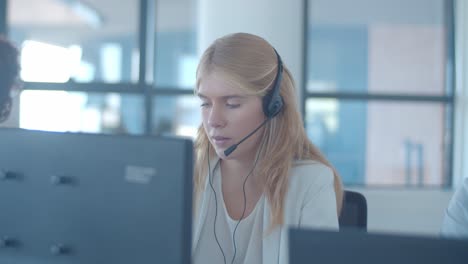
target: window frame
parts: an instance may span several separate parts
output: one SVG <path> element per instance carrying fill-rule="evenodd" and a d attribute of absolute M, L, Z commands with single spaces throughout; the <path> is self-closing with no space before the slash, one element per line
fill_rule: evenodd
<path fill-rule="evenodd" d="M 450 189 L 454 180 L 453 173 L 455 126 L 455 29 L 455 13 L 454 0 L 444 0 L 444 8 L 443 12 L 444 18 L 444 27 L 446 30 L 445 49 L 445 88 L 446 94 L 442 95 L 409 94 L 399 93 L 380 93 L 358 92 L 313 92 L 307 91 L 308 70 L 308 65 L 307 60 L 309 51 L 308 40 L 310 27 L 309 6 L 309 2 L 315 0 L 303 0 L 303 48 L 301 100 L 300 105 L 304 123 L 307 119 L 307 115 L 305 107 L 307 99 L 318 99 L 323 98 L 341 100 L 349 100 L 361 102 L 391 101 L 394 102 L 423 102 L 439 104 L 443 104 L 449 110 L 445 112 L 446 120 L 444 130 L 448 135 L 448 140 L 444 140 L 447 147 L 444 154 L 445 160 L 448 164 L 444 164 L 444 173 L 441 188 L 446 189 Z"/>
<path fill-rule="evenodd" d="M 71 81 L 64 83 L 34 82 L 25 82 L 25 90 L 61 91 L 76 92 L 82 92 L 86 93 L 93 92 L 105 94 L 114 93 L 121 95 L 126 94 L 138 95 L 143 97 L 145 118 L 144 125 L 144 133 L 141 135 L 152 135 L 153 127 L 153 119 L 154 97 L 171 95 L 175 96 L 184 95 L 194 95 L 193 90 L 179 87 L 155 86 L 156 81 L 153 72 L 151 71 L 156 63 L 153 54 L 155 46 L 156 10 L 156 0 L 139 0 L 138 25 L 138 46 L 140 55 L 138 81 L 134 83 L 130 82 L 109 83 L 92 81 L 93 82 L 79 83 Z M 0 32 L 8 37 L 8 2 L 14 0 L 0 0 Z"/>
<path fill-rule="evenodd" d="M 447 34 L 446 38 L 445 85 L 446 95 L 432 95 L 389 93 L 343 92 L 309 92 L 306 87 L 308 67 L 307 63 L 308 47 L 307 43 L 309 26 L 309 2 L 314 0 L 303 0 L 303 17 L 302 74 L 302 87 L 300 87 L 300 109 L 304 121 L 306 120 L 305 101 L 310 98 L 322 98 L 342 100 L 351 100 L 365 102 L 383 101 L 406 102 L 423 102 L 443 104 L 450 109 L 446 114 L 445 130 L 448 134 L 447 147 L 444 154 L 446 163 L 442 187 L 448 189 L 452 187 L 454 164 L 455 108 L 455 19 L 454 0 L 444 0 L 444 22 Z M 180 87 L 155 86 L 154 73 L 149 70 L 153 68 L 156 62 L 152 53 L 155 46 L 156 0 L 139 0 L 138 42 L 140 53 L 138 82 L 134 83 L 129 82 L 111 83 L 98 82 L 78 83 L 74 82 L 64 83 L 48 83 L 30 82 L 26 83 L 25 90 L 55 90 L 77 92 L 93 92 L 141 95 L 144 99 L 145 118 L 143 135 L 151 135 L 154 126 L 152 118 L 153 117 L 154 99 L 159 96 L 181 96 L 194 95 L 192 90 Z M 0 34 L 8 35 L 8 2 L 13 0 L 0 0 Z"/>

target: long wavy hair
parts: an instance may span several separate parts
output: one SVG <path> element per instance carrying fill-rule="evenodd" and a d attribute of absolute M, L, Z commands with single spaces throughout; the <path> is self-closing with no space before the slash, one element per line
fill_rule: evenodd
<path fill-rule="evenodd" d="M 0 36 L 0 122 L 4 121 L 8 116 L 11 110 L 12 100 L 10 96 L 10 92 L 16 81 L 18 77 L 20 67 L 18 60 L 18 50 L 8 41 L 4 37 Z"/>
<path fill-rule="evenodd" d="M 341 180 L 337 172 L 334 168 L 321 153 L 318 148 L 311 143 L 306 134 L 298 108 L 294 81 L 289 70 L 284 65 L 283 76 L 280 86 L 280 94 L 283 98 L 284 104 L 282 111 L 275 117 L 267 123 L 263 133 L 261 146 L 258 150 L 257 176 L 265 186 L 264 191 L 271 208 L 271 228 L 284 223 L 283 215 L 285 198 L 288 188 L 288 182 L 291 169 L 295 160 L 315 160 L 329 167 L 334 172 L 334 184 L 338 213 L 341 211 L 343 193 Z M 245 93 L 263 97 L 272 87 L 277 71 L 278 61 L 273 47 L 264 39 L 254 35 L 245 33 L 236 33 L 217 39 L 203 54 L 198 65 L 195 94 L 206 76 L 213 74 L 222 75 L 226 81 L 234 84 Z M 198 132 L 195 143 L 194 195 L 197 209 L 198 202 L 204 189 L 208 172 L 208 159 L 216 158 L 216 154 L 202 125 L 198 128 Z"/>

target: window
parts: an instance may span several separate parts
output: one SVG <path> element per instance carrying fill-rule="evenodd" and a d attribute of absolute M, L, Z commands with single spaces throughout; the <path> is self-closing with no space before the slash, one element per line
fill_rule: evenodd
<path fill-rule="evenodd" d="M 20 112 L 19 127 L 27 129 L 32 129 L 49 131 L 72 132 L 103 133 L 121 133 L 140 134 L 144 133 L 143 121 L 144 113 L 144 101 L 142 97 L 138 95 L 111 93 L 77 92 L 72 92 L 61 90 L 56 91 L 26 90 L 20 94 Z"/>
<path fill-rule="evenodd" d="M 450 183 L 452 133 L 453 129 L 453 86 L 451 72 L 453 65 L 452 24 L 453 20 L 451 1 L 437 0 L 400 0 L 396 1 L 378 0 L 309 0 L 306 37 L 306 81 L 304 89 L 305 123 L 309 137 L 325 154 L 341 173 L 346 184 L 353 185 L 446 186 Z"/>
<path fill-rule="evenodd" d="M 155 26 L 156 30 L 155 41 L 155 67 L 154 71 L 156 88 L 180 88 L 192 91 L 195 83 L 195 74 L 198 61 L 197 53 L 196 14 L 197 10 L 196 1 L 184 0 L 173 1 L 169 0 L 156 1 L 156 13 Z"/>
<path fill-rule="evenodd" d="M 124 0 L 117 3 L 111 0 L 63 1 L 40 0 L 34 1 L 21 0 L 9 1 L 7 5 L 9 36 L 21 50 L 21 77 L 25 84 L 23 93 L 18 97 L 20 106 L 18 126 L 24 128 L 57 131 L 67 131 L 97 133 L 160 134 L 173 133 L 193 136 L 197 126 L 190 117 L 199 109 L 197 105 L 189 104 L 182 107 L 181 103 L 194 101 L 193 90 L 197 62 L 196 35 L 196 9 L 192 0 L 171 0 Z"/>
<path fill-rule="evenodd" d="M 18 44 L 22 52 L 21 63 L 23 80 L 29 82 L 41 82 L 64 83 L 70 81 L 87 83 L 94 82 L 116 83 L 121 82 L 136 82 L 138 74 L 138 56 L 139 52 L 138 39 L 138 14 L 139 8 L 138 1 L 129 0 L 119 1 L 118 5 L 113 4 L 113 1 L 99 0 L 87 1 L 60 1 L 40 0 L 36 1 L 17 0 L 9 2 L 9 37 Z"/>
<path fill-rule="evenodd" d="M 302 88 L 305 126 L 310 138 L 336 166 L 347 185 L 436 186 L 447 186 L 451 182 L 454 108 L 453 77 L 453 0 L 304 0 L 307 6 L 305 20 L 305 81 Z M 8 0 L 7 5 L 9 35 L 22 50 L 22 77 L 25 82 L 25 91 L 18 97 L 21 105 L 18 127 L 60 131 L 79 131 L 95 133 L 170 134 L 193 136 L 200 122 L 199 108 L 193 93 L 198 52 L 198 7 L 196 1 L 184 0 L 124 0 L 117 2 L 109 0 L 65 1 L 39 0 Z M 59 109 L 68 114 L 70 120 L 65 119 Z"/>

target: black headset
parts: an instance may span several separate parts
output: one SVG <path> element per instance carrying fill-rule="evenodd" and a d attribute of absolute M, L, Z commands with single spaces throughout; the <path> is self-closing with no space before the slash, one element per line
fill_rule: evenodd
<path fill-rule="evenodd" d="M 283 107 L 284 103 L 280 93 L 281 82 L 283 73 L 283 64 L 281 58 L 275 49 L 274 50 L 278 60 L 277 73 L 273 85 L 272 89 L 263 97 L 263 111 L 266 117 L 270 119 L 274 117 L 280 113 Z"/>
<path fill-rule="evenodd" d="M 237 147 L 240 144 L 250 137 L 255 133 L 269 121 L 280 113 L 283 108 L 284 104 L 283 100 L 280 94 L 280 90 L 282 77 L 283 73 L 283 65 L 280 57 L 274 48 L 275 53 L 277 56 L 278 65 L 277 66 L 277 73 L 271 89 L 267 93 L 262 99 L 262 106 L 264 114 L 266 118 L 259 126 L 242 139 L 237 143 L 231 146 L 224 151 L 226 156 L 230 155 Z"/>

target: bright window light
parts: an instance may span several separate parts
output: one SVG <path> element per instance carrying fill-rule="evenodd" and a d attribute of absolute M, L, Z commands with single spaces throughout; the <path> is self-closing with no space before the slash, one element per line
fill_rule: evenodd
<path fill-rule="evenodd" d="M 193 139 L 195 139 L 197 134 L 198 128 L 199 127 L 183 125 L 179 125 L 176 129 L 176 135 L 180 136 L 189 137 Z"/>
<path fill-rule="evenodd" d="M 185 55 L 180 58 L 179 63 L 178 72 L 179 70 L 178 79 L 178 85 L 181 87 L 193 87 L 195 83 L 196 77 L 196 75 L 195 75 L 198 63 L 198 57 L 189 55 Z"/>
<path fill-rule="evenodd" d="M 80 131 L 87 132 L 100 132 L 101 117 L 98 109 L 86 108 L 87 95 L 83 94 L 71 93 L 63 91 L 42 91 L 26 90 L 21 93 L 20 104 L 20 127 L 27 129 L 62 132 L 76 132 Z"/>
<path fill-rule="evenodd" d="M 80 66 L 82 51 L 81 47 L 75 45 L 67 48 L 55 45 L 31 40 L 28 40 L 23 43 L 21 53 L 21 77 L 24 81 L 31 82 L 46 82 L 63 83 L 68 81 L 73 74 Z"/>
<path fill-rule="evenodd" d="M 100 54 L 101 56 L 102 67 L 101 68 L 102 73 L 102 77 L 105 82 L 109 82 L 114 83 L 120 81 L 122 76 L 120 70 L 122 67 L 122 61 L 123 53 L 122 49 L 120 45 L 115 43 L 109 43 L 102 45 Z"/>

